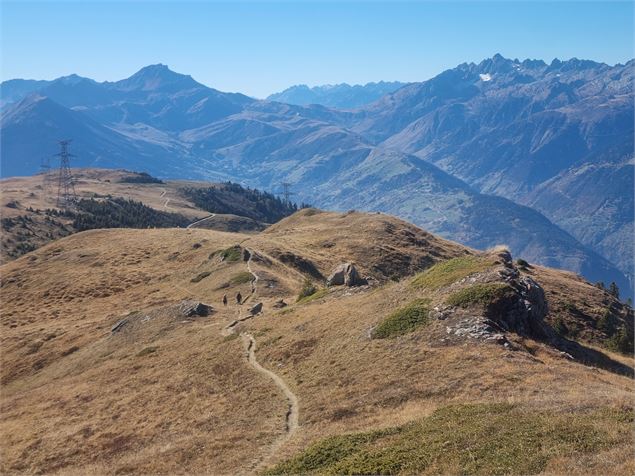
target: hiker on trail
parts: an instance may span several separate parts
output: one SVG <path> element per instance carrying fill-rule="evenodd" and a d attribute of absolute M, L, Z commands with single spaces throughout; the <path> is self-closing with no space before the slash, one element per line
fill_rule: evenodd
<path fill-rule="evenodd" d="M 240 292 L 238 292 L 236 296 L 236 301 L 238 305 L 242 304 L 242 296 Z"/>
<path fill-rule="evenodd" d="M 227 299 L 227 295 L 225 294 L 224 293 L 222 300 L 224 306 L 227 306 L 228 301 Z"/>

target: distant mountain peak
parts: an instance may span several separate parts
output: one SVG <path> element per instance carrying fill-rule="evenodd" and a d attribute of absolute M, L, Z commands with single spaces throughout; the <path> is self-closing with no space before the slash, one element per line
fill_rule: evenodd
<path fill-rule="evenodd" d="M 84 77 L 78 75 L 73 73 L 69 75 L 60 77 L 52 81 L 51 84 L 55 83 L 69 85 L 74 85 L 82 83 L 95 83 L 95 81 L 91 79 Z"/>
<path fill-rule="evenodd" d="M 200 83 L 196 82 L 191 76 L 174 72 L 165 64 L 160 63 L 151 65 L 144 67 L 128 78 L 114 83 L 117 89 L 128 90 L 132 90 L 136 89 L 146 91 L 150 90 L 169 89 L 177 88 L 181 89 L 189 87 L 203 87 Z"/>

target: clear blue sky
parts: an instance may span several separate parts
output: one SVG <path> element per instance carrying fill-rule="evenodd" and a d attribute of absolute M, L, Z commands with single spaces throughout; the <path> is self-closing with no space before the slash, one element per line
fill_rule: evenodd
<path fill-rule="evenodd" d="M 382 80 L 422 81 L 462 62 L 477 62 L 498 52 L 509 58 L 564 59 L 575 57 L 610 63 L 624 62 L 633 57 L 633 2 L 576 2 L 564 1 L 542 2 L 421 1 L 399 2 L 242 2 L 182 1 L 41 2 L 1 0 L 2 79 L 21 78 L 49 79 L 73 73 L 99 80 L 116 80 L 129 76 L 146 64 L 163 63 L 176 71 L 192 75 L 198 81 L 224 91 L 239 91 L 260 98 L 294 84 L 359 83 Z"/>

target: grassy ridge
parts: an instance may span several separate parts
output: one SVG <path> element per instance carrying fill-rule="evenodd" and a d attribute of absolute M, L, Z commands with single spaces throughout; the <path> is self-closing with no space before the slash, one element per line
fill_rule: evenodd
<path fill-rule="evenodd" d="M 492 260 L 485 257 L 467 255 L 440 262 L 423 272 L 418 274 L 413 278 L 412 285 L 417 288 L 435 290 L 449 285 L 472 274 L 484 271 L 493 265 Z"/>

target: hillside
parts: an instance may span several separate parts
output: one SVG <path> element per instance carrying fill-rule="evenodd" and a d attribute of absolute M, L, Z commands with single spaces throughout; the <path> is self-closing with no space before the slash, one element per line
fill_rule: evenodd
<path fill-rule="evenodd" d="M 255 100 L 242 95 L 217 91 L 162 65 L 151 65 L 120 81 L 100 83 L 74 75 L 50 82 L 6 81 L 2 87 L 13 101 L 2 108 L 2 176 L 35 173 L 43 155 L 54 153 L 58 137 L 74 137 L 75 166 L 97 166 L 147 170 L 157 177 L 239 182 L 264 190 L 277 189 L 282 181 L 292 183 L 297 200 L 340 211 L 355 209 L 392 213 L 467 246 L 486 248 L 503 242 L 525 259 L 583 274 L 592 281 L 617 282 L 622 289 L 631 289 L 633 256 L 629 230 L 633 228 L 633 128 L 632 63 L 613 66 L 574 58 L 566 61 L 513 60 L 497 55 L 477 63 L 461 64 L 426 81 L 408 84 L 356 110 L 333 109 L 319 104 L 304 106 Z"/>
<path fill-rule="evenodd" d="M 633 311 L 608 293 L 570 273 L 514 261 L 503 248 L 480 252 L 440 238 L 384 213 L 335 213 L 306 208 L 255 235 L 199 229 L 92 230 L 63 238 L 2 266 L 1 355 L 1 472 L 6 473 L 211 473 L 215 474 L 388 473 L 632 474 L 633 370 Z M 353 261 L 367 284 L 323 287 L 334 266 Z M 239 306 L 233 298 L 239 290 L 246 302 Z M 229 297 L 229 306 L 221 304 L 223 293 Z"/>
<path fill-rule="evenodd" d="M 69 210 L 59 209 L 56 204 L 57 190 L 54 177 L 41 174 L 30 177 L 19 177 L 0 180 L 2 191 L 1 213 L 2 217 L 2 260 L 12 259 L 54 240 L 78 231 L 101 228 L 147 228 L 186 227 L 209 228 L 224 231 L 251 232 L 261 230 L 269 223 L 275 222 L 297 210 L 296 204 L 287 204 L 273 195 L 254 189 L 246 189 L 237 184 L 182 181 L 162 181 L 146 174 L 119 170 L 97 169 L 73 169 L 78 203 Z"/>

